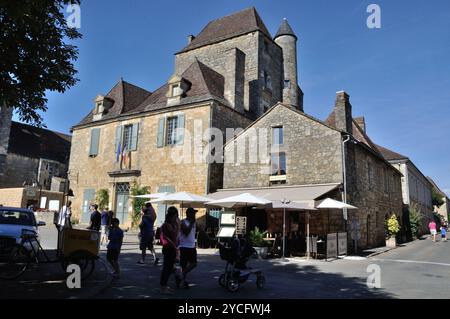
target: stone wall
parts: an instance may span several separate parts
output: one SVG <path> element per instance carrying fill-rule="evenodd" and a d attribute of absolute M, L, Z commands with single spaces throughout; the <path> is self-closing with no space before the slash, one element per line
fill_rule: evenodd
<path fill-rule="evenodd" d="M 291 185 L 334 183 L 342 183 L 341 149 L 340 145 L 341 133 L 281 104 L 275 107 L 246 131 L 237 138 L 235 142 L 227 144 L 225 150 L 224 188 L 264 187 L 269 186 L 270 167 L 269 154 L 273 126 L 283 126 L 284 136 L 284 144 L 280 151 L 286 152 L 286 184 Z M 268 142 L 267 152 L 253 148 L 252 155 L 259 155 L 256 163 L 250 163 L 249 139 L 260 128 L 267 129 L 265 137 Z M 243 143 L 246 139 L 245 155 L 245 163 L 239 163 L 238 156 L 241 157 L 236 144 Z M 258 145 L 253 140 L 250 145 Z"/>
<path fill-rule="evenodd" d="M 208 180 L 208 165 L 203 157 L 199 163 L 194 153 L 196 149 L 206 146 L 207 137 L 201 135 L 200 144 L 194 142 L 195 133 L 194 126 L 200 129 L 200 135 L 213 124 L 219 127 L 234 127 L 241 124 L 247 124 L 249 120 L 244 118 L 241 114 L 226 107 L 216 105 L 212 107 L 209 102 L 194 106 L 171 107 L 170 112 L 143 114 L 137 117 L 121 121 L 117 120 L 109 123 L 94 123 L 88 127 L 75 129 L 73 133 L 69 170 L 70 188 L 74 191 L 73 206 L 73 211 L 76 216 L 80 216 L 83 204 L 83 192 L 87 189 L 108 189 L 110 196 L 110 207 L 116 211 L 114 183 L 125 182 L 142 186 L 147 186 L 150 192 L 159 192 L 160 186 L 173 186 L 176 191 L 184 191 L 199 194 L 205 194 L 212 188 L 216 188 L 222 184 L 215 179 Z M 132 124 L 139 123 L 138 144 L 136 151 L 131 152 L 131 164 L 128 168 L 132 170 L 137 170 L 141 173 L 133 176 L 110 177 L 109 172 L 120 170 L 120 166 L 116 163 L 115 136 L 115 130 L 118 125 Z M 157 140 L 158 122 L 161 117 L 175 116 L 182 113 L 185 117 L 185 133 L 183 145 L 157 147 Z M 100 128 L 99 154 L 94 157 L 89 157 L 90 133 L 93 127 Z M 202 211 L 197 216 L 201 219 Z M 217 111 L 211 114 L 212 108 Z"/>
<path fill-rule="evenodd" d="M 35 158 L 31 158 L 11 153 L 8 153 L 6 157 L 6 169 L 3 176 L 0 180 L 0 187 L 3 188 L 19 187 L 23 186 L 23 183 L 31 184 L 37 181 L 37 176 L 39 165 L 39 159 Z"/>
<path fill-rule="evenodd" d="M 225 79 L 225 96 L 229 101 L 237 110 L 242 111 L 241 102 L 233 103 L 233 101 L 243 101 L 243 110 L 247 111 L 254 119 L 264 113 L 262 102 L 263 67 L 266 68 L 272 79 L 273 87 L 272 97 L 269 100 L 269 107 L 282 99 L 281 85 L 282 81 L 282 53 L 281 48 L 259 31 L 256 31 L 251 33 L 233 38 L 217 43 L 177 54 L 175 58 L 175 74 L 181 74 L 197 59 L 215 71 L 223 75 Z M 240 87 L 239 81 L 242 81 L 238 72 L 243 69 L 238 64 L 245 60 L 244 75 L 244 90 L 242 98 L 234 96 L 240 91 L 234 88 Z"/>
<path fill-rule="evenodd" d="M 347 183 L 348 202 L 354 206 L 359 207 L 357 211 L 349 210 L 348 227 L 354 219 L 359 223 L 361 238 L 358 244 L 358 248 L 365 248 L 385 245 L 385 220 L 393 214 L 396 215 L 404 231 L 402 208 L 401 176 L 397 170 L 374 154 L 365 147 L 348 143 L 347 170 Z"/>

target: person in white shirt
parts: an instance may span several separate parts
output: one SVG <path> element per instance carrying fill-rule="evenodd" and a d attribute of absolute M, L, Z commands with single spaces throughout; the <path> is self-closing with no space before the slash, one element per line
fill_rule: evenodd
<path fill-rule="evenodd" d="M 192 208 L 188 208 L 186 211 L 187 218 L 181 221 L 180 230 L 179 243 L 180 259 L 180 263 L 182 270 L 182 277 L 181 281 L 176 283 L 179 285 L 182 283 L 184 288 L 188 289 L 189 285 L 186 281 L 186 277 L 188 273 L 194 269 L 197 265 L 196 237 L 196 227 L 195 214 L 198 211 Z"/>
<path fill-rule="evenodd" d="M 66 206 L 63 206 L 60 211 L 58 220 L 58 224 L 62 230 L 63 227 L 64 228 L 72 228 L 71 219 L 72 212 L 71 211 L 71 201 L 68 201 Z"/>

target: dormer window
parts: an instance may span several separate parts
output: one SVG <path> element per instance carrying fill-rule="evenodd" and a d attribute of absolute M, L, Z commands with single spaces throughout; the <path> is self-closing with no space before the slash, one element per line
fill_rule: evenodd
<path fill-rule="evenodd" d="M 93 121 L 100 120 L 104 114 L 106 114 L 113 104 L 113 100 L 109 98 L 102 95 L 98 95 L 94 101 L 95 105 L 93 112 Z"/>
<path fill-rule="evenodd" d="M 263 74 L 264 85 L 264 89 L 271 91 L 272 91 L 272 81 L 270 76 L 265 70 Z"/>
<path fill-rule="evenodd" d="M 166 93 L 167 101 L 167 105 L 172 105 L 179 104 L 182 98 L 184 97 L 190 86 L 190 83 L 180 76 L 174 75 L 169 79 L 168 84 L 169 88 L 167 94 Z"/>

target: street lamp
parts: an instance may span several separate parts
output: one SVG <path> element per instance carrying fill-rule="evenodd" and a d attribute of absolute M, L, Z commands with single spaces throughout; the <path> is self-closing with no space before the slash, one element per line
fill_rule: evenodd
<path fill-rule="evenodd" d="M 286 205 L 287 205 L 292 201 L 285 199 L 284 199 L 281 201 L 283 205 L 283 250 L 282 248 L 283 254 L 283 258 L 285 258 L 285 245 L 286 227 Z"/>

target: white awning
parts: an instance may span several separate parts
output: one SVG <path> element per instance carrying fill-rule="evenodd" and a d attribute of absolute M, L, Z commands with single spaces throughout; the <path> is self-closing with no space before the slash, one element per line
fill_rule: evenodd
<path fill-rule="evenodd" d="M 287 200 L 301 204 L 305 208 L 309 208 L 314 209 L 316 199 L 338 188 L 340 184 L 335 183 L 331 184 L 317 184 L 309 185 L 287 186 L 268 187 L 256 188 L 246 188 L 224 189 L 218 191 L 214 193 L 208 194 L 208 197 L 212 199 L 217 200 L 241 194 L 246 193 L 269 200 L 273 202 Z"/>
<path fill-rule="evenodd" d="M 343 208 L 352 209 L 357 209 L 357 207 L 329 198 L 327 198 L 324 200 L 319 202 L 318 205 L 316 205 L 317 208 L 322 209 L 345 209 Z"/>

